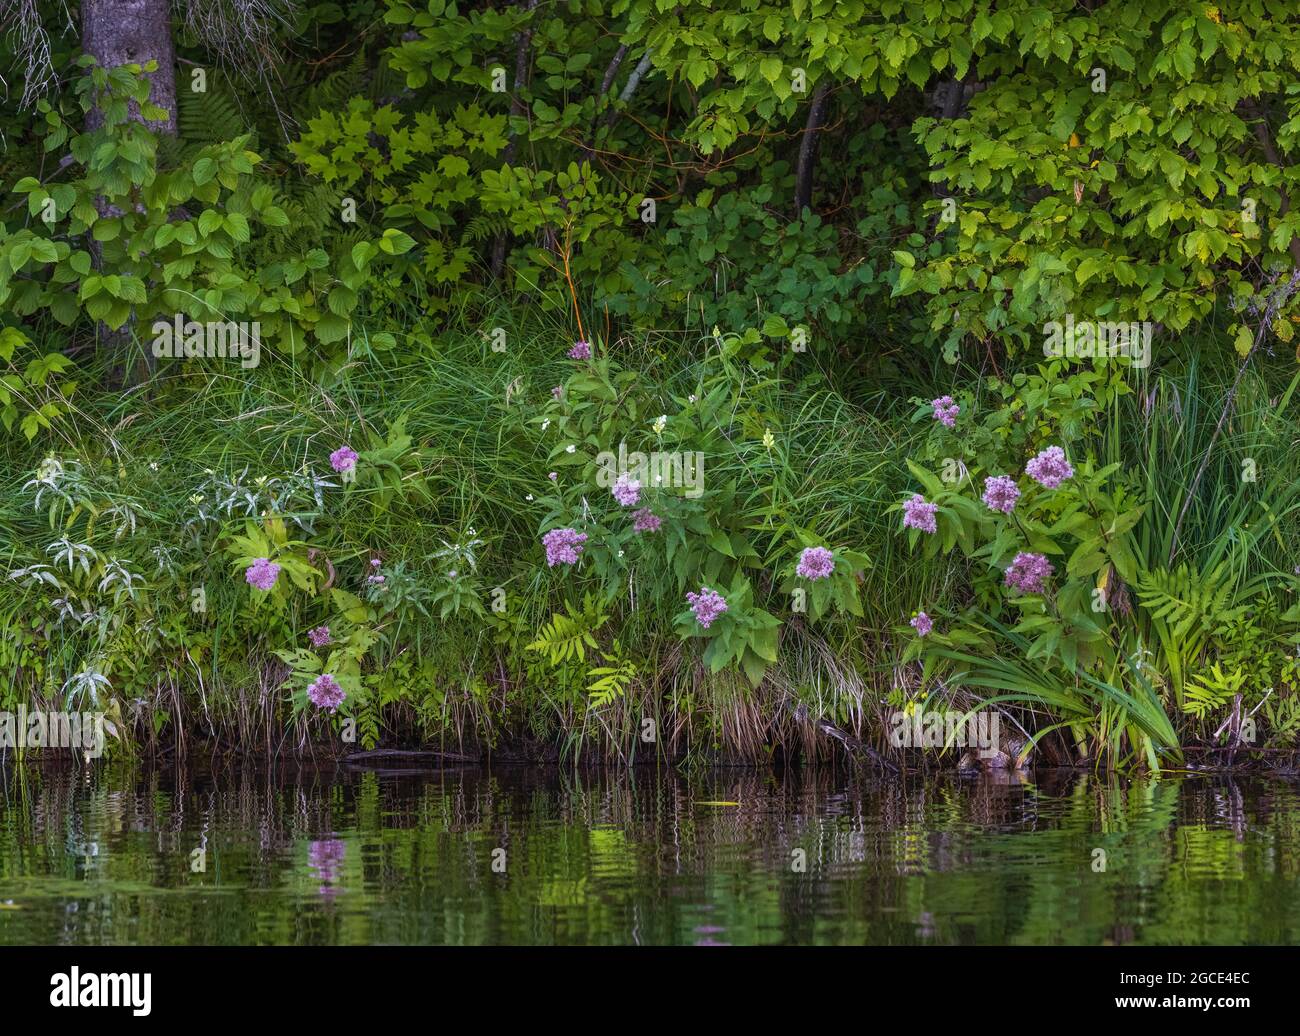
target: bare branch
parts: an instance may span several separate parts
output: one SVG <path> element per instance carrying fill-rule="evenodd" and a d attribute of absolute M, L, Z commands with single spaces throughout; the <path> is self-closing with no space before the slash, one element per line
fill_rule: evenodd
<path fill-rule="evenodd" d="M 653 49 L 647 49 L 634 69 L 619 96 L 619 101 L 625 105 L 632 97 L 643 78 L 650 69 L 653 57 Z M 619 112 L 618 108 L 613 108 L 605 115 L 605 123 L 607 127 L 611 126 L 618 120 Z"/>

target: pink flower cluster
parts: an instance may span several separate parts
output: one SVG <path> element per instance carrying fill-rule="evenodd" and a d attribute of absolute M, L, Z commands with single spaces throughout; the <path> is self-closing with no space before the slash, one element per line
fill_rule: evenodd
<path fill-rule="evenodd" d="M 542 540 L 546 553 L 547 565 L 552 567 L 559 563 L 572 564 L 577 563 L 588 535 L 571 528 L 558 528 L 550 531 L 543 535 Z"/>
<path fill-rule="evenodd" d="M 332 642 L 329 626 L 323 625 L 309 631 L 308 634 L 309 639 L 313 646 L 318 648 L 326 646 Z"/>
<path fill-rule="evenodd" d="M 694 613 L 697 621 L 702 628 L 707 629 L 718 616 L 729 609 L 724 597 L 713 590 L 703 586 L 698 594 L 688 592 L 686 596 L 687 601 Z"/>
<path fill-rule="evenodd" d="M 1061 447 L 1053 446 L 1044 450 L 1034 458 L 1030 460 L 1026 466 L 1026 473 L 1046 488 L 1055 489 L 1064 481 L 1073 476 L 1074 472 Z"/>
<path fill-rule="evenodd" d="M 1054 568 L 1044 555 L 1035 553 L 1022 552 L 1017 554 L 1012 563 L 1005 572 L 1004 584 L 1023 593 L 1041 593 L 1045 588 L 1046 582 L 1054 574 Z"/>
<path fill-rule="evenodd" d="M 957 417 L 961 408 L 956 404 L 951 396 L 945 395 L 930 402 L 933 408 L 933 418 L 951 429 L 955 427 Z"/>
<path fill-rule="evenodd" d="M 927 502 L 921 494 L 915 494 L 903 504 L 904 513 L 903 528 L 916 528 L 924 532 L 932 534 L 938 531 L 936 517 L 938 507 L 936 503 Z"/>
<path fill-rule="evenodd" d="M 918 636 L 923 637 L 929 634 L 933 628 L 933 620 L 923 611 L 919 611 L 914 618 L 910 619 L 910 624 L 917 632 Z"/>
<path fill-rule="evenodd" d="M 322 841 L 313 841 L 309 848 L 308 857 L 309 867 L 317 876 L 321 883 L 317 893 L 328 900 L 332 900 L 338 893 L 339 889 L 336 883 L 339 877 L 346 850 L 344 841 L 337 839 L 331 839 Z"/>
<path fill-rule="evenodd" d="M 585 341 L 577 341 L 567 354 L 571 359 L 578 360 L 585 360 L 590 359 L 592 354 L 590 345 Z"/>
<path fill-rule="evenodd" d="M 281 566 L 270 561 L 266 558 L 258 558 L 246 569 L 245 576 L 248 583 L 258 589 L 266 591 L 270 590 L 276 583 Z"/>
<path fill-rule="evenodd" d="M 994 510 L 1009 514 L 1014 510 L 1020 491 L 1015 480 L 1009 476 L 995 476 L 986 478 L 983 500 L 988 507 Z"/>
<path fill-rule="evenodd" d="M 633 530 L 638 533 L 647 532 L 657 532 L 662 524 L 662 518 L 654 513 L 648 507 L 641 509 L 634 513 Z"/>
<path fill-rule="evenodd" d="M 318 707 L 333 712 L 341 705 L 346 695 L 332 674 L 323 674 L 309 685 L 307 692 L 309 700 Z"/>
<path fill-rule="evenodd" d="M 330 464 L 337 473 L 344 473 L 355 468 L 358 454 L 347 445 L 344 445 L 330 454 Z"/>
<path fill-rule="evenodd" d="M 628 474 L 620 474 L 610 490 L 618 503 L 623 506 L 634 506 L 639 502 L 640 482 L 630 479 Z"/>
<path fill-rule="evenodd" d="M 308 857 L 309 867 L 318 874 L 320 880 L 328 882 L 336 879 L 346 853 L 345 843 L 337 838 L 328 840 L 312 841 L 309 846 Z"/>
<path fill-rule="evenodd" d="M 561 401 L 563 394 L 563 388 L 560 384 L 552 387 L 551 392 L 553 399 L 557 401 Z"/>
<path fill-rule="evenodd" d="M 802 551 L 796 570 L 798 576 L 811 580 L 816 580 L 828 577 L 832 574 L 835 562 L 832 552 L 824 547 L 809 547 Z"/>

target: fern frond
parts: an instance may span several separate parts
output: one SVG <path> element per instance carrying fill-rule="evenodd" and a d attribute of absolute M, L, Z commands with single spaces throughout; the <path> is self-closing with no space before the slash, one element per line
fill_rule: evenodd
<path fill-rule="evenodd" d="M 585 661 L 587 647 L 596 648 L 597 644 L 590 630 L 580 618 L 556 612 L 548 624 L 542 627 L 535 641 L 527 645 L 527 650 L 546 652 L 552 665 L 558 665 L 572 658 Z"/>

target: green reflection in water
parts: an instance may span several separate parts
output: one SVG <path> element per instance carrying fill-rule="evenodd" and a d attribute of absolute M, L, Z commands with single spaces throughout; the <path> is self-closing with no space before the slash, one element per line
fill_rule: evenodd
<path fill-rule="evenodd" d="M 0 793 L 0 944 L 336 944 L 664 944 L 839 943 L 900 944 L 1295 943 L 1300 935 L 1300 787 L 1293 781 L 1210 779 L 1108 782 L 1077 775 L 1040 775 L 1038 782 L 964 782 L 954 778 L 872 781 L 722 771 L 691 778 L 665 773 L 584 774 L 500 767 L 411 773 L 266 771 L 63 774 L 7 772 Z"/>

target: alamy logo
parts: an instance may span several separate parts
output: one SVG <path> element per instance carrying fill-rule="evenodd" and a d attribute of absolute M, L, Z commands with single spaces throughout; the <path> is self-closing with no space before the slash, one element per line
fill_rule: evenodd
<path fill-rule="evenodd" d="M 1065 323 L 1053 321 L 1043 325 L 1044 343 L 1043 350 L 1046 357 L 1066 357 L 1072 359 L 1091 359 L 1098 363 L 1120 356 L 1129 358 L 1134 368 L 1146 368 L 1150 362 L 1153 325 L 1149 322 L 1119 322 L 1075 321 L 1073 314 L 1067 313 Z"/>
<path fill-rule="evenodd" d="M 172 322 L 157 320 L 152 326 L 153 335 L 152 352 L 155 358 L 239 358 L 244 369 L 255 368 L 261 361 L 260 322 L 212 321 L 205 322 L 185 321 L 183 314 L 177 313 Z"/>
<path fill-rule="evenodd" d="M 943 748 L 950 747 L 978 749 L 987 758 L 1000 751 L 1000 721 L 997 713 L 982 712 L 971 714 L 958 711 L 929 711 L 918 708 L 911 711 L 895 711 L 890 718 L 890 743 L 895 747 Z"/>
<path fill-rule="evenodd" d="M 646 488 L 686 488 L 685 497 L 698 498 L 703 494 L 703 475 L 704 459 L 702 451 L 667 452 L 655 451 L 648 454 L 640 452 L 627 453 L 626 443 L 620 443 L 617 455 L 610 451 L 603 451 L 596 456 L 597 472 L 596 481 L 602 488 L 612 488 L 622 475 Z"/>
<path fill-rule="evenodd" d="M 98 758 L 104 750 L 104 713 L 81 713 L 29 711 L 24 705 L 19 705 L 17 713 L 0 710 L 0 748 L 39 749 L 83 749 L 88 759 Z"/>
<path fill-rule="evenodd" d="M 130 1007 L 134 1016 L 145 1017 L 151 1013 L 151 973 L 81 974 L 79 967 L 73 966 L 68 973 L 55 973 L 51 978 L 50 1005 L 57 1007 Z"/>

